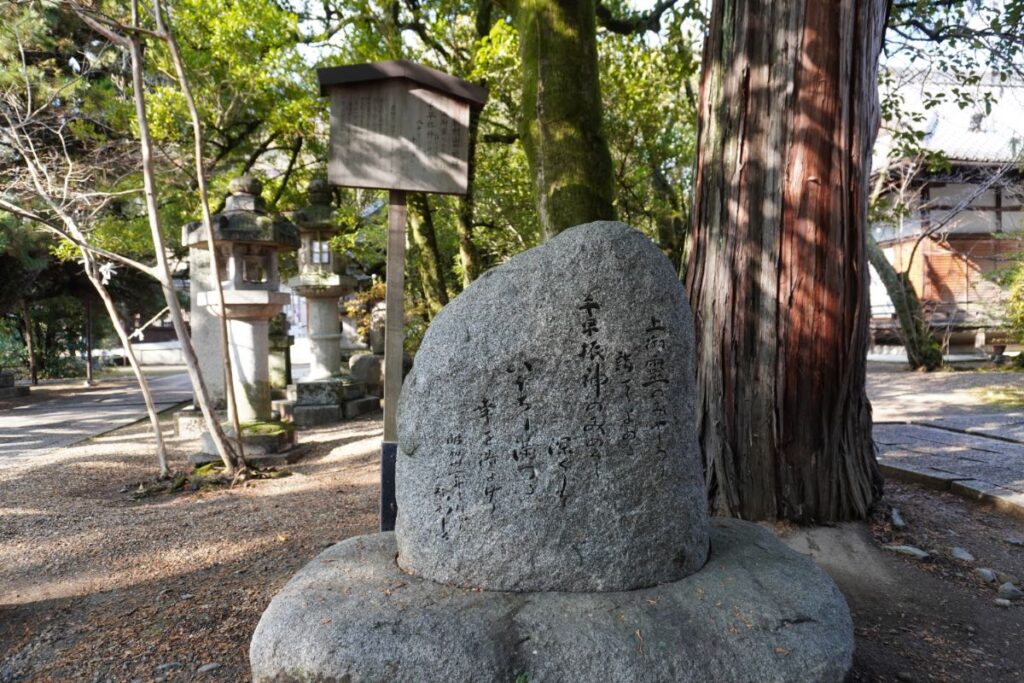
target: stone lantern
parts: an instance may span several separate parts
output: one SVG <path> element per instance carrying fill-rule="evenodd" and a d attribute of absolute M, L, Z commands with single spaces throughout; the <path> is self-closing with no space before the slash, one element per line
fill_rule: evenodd
<path fill-rule="evenodd" d="M 309 205 L 293 213 L 291 218 L 298 228 L 301 241 L 301 246 L 298 255 L 299 275 L 289 280 L 288 285 L 296 292 L 305 298 L 308 304 L 308 331 L 311 355 L 310 368 L 305 381 L 316 381 L 341 376 L 341 333 L 339 324 L 338 303 L 340 298 L 352 292 L 356 283 L 355 279 L 345 273 L 346 259 L 332 252 L 329 242 L 339 229 L 335 219 L 335 212 L 330 205 L 330 188 L 324 180 L 315 180 L 310 183 L 308 191 Z"/>
<path fill-rule="evenodd" d="M 330 240 L 339 230 L 337 215 L 331 204 L 331 189 L 324 180 L 313 180 L 308 187 L 309 205 L 289 215 L 299 230 L 301 245 L 299 252 L 299 274 L 288 281 L 289 287 L 306 299 L 308 306 L 308 336 L 311 356 L 309 372 L 301 381 L 289 386 L 290 413 L 295 423 L 302 426 L 326 423 L 378 408 L 377 399 L 366 400 L 363 386 L 354 381 L 341 362 L 341 327 L 338 307 L 340 298 L 352 292 L 356 285 L 356 278 L 347 273 L 348 260 L 330 249 Z"/>
<path fill-rule="evenodd" d="M 269 322 L 290 300 L 289 294 L 279 291 L 278 251 L 297 249 L 299 242 L 296 226 L 282 217 L 268 215 L 261 194 L 263 184 L 249 175 L 232 180 L 229 189 L 230 193 L 223 212 L 212 217 L 213 236 L 218 258 L 219 274 L 224 296 L 224 311 L 220 307 L 216 291 L 198 292 L 197 303 L 208 308 L 213 315 L 226 317 L 229 331 L 229 349 L 233 366 L 233 387 L 240 422 L 263 422 L 271 419 L 271 400 L 269 370 Z M 206 231 L 201 222 L 186 227 L 187 246 L 204 250 L 208 244 Z"/>

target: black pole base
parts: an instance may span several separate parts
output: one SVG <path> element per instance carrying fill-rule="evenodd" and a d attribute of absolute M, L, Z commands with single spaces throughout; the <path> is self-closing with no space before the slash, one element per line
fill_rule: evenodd
<path fill-rule="evenodd" d="M 395 495 L 395 472 L 397 453 L 397 443 L 384 441 L 382 445 L 381 456 L 381 469 L 380 476 L 381 480 L 380 493 L 380 531 L 394 531 L 397 512 L 397 505 Z"/>

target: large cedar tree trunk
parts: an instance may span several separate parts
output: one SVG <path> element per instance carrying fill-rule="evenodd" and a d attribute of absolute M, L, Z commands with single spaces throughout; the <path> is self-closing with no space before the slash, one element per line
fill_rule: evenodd
<path fill-rule="evenodd" d="M 595 0 L 519 0 L 515 8 L 515 23 L 521 45 L 523 113 L 521 135 L 533 178 L 540 223 L 546 238 L 573 226 L 591 221 L 615 218 L 612 162 L 610 152 L 602 131 L 602 113 L 597 56 Z"/>
<path fill-rule="evenodd" d="M 877 63 L 887 12 L 887 0 L 780 0 L 716 0 L 705 45 L 692 251 L 686 277 L 697 328 L 698 431 L 705 458 L 713 512 L 748 519 L 824 523 L 865 517 L 882 490 L 871 432 L 871 410 L 865 391 L 868 303 L 865 237 L 870 153 L 878 123 Z"/>

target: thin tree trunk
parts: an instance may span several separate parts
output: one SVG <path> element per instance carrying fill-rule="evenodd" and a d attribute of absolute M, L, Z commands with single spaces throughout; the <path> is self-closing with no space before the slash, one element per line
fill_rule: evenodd
<path fill-rule="evenodd" d="M 86 328 L 85 332 L 86 340 L 86 384 L 91 387 L 94 383 L 92 363 L 93 345 L 93 323 L 92 302 L 90 297 L 86 296 L 85 300 L 86 316 Z"/>
<path fill-rule="evenodd" d="M 85 249 L 79 249 L 85 263 L 85 272 L 104 305 L 115 332 L 119 339 L 142 394 L 155 439 L 160 479 L 167 478 L 169 474 L 166 448 L 158 414 L 148 382 L 131 346 L 131 341 L 122 323 L 113 300 L 105 286 L 95 272 L 95 266 L 91 253 Z"/>
<path fill-rule="evenodd" d="M 672 263 L 677 273 L 681 271 L 683 263 L 683 255 L 688 232 L 686 218 L 683 213 L 681 202 L 659 166 L 652 162 L 651 172 L 653 189 L 656 195 L 672 209 L 671 215 L 659 217 L 657 223 L 658 242 L 660 247 Z"/>
<path fill-rule="evenodd" d="M 30 383 L 33 387 L 38 385 L 38 361 L 36 353 L 32 319 L 29 305 L 26 299 L 22 299 L 22 315 L 26 332 L 26 341 L 30 379 Z"/>
<path fill-rule="evenodd" d="M 213 407 L 182 313 L 173 282 L 160 227 L 155 188 L 155 176 L 152 154 L 152 143 L 149 135 L 142 74 L 142 57 L 140 45 L 135 37 L 129 37 L 134 95 L 139 128 L 146 207 L 157 259 L 157 275 L 162 286 L 172 322 L 179 340 L 197 401 L 203 414 L 207 429 L 224 464 L 228 476 L 234 475 L 238 466 L 236 454 L 229 443 Z M 230 394 L 229 386 L 226 393 Z"/>
<path fill-rule="evenodd" d="M 412 192 L 409 196 L 409 215 L 410 232 L 418 253 L 417 262 L 431 317 L 449 302 L 444 271 L 444 261 L 439 249 L 434 227 L 432 210 L 425 194 Z"/>
<path fill-rule="evenodd" d="M 235 435 L 237 466 L 241 469 L 245 469 L 244 445 L 234 389 L 233 376 L 234 370 L 229 347 L 230 341 L 223 288 L 220 276 L 218 251 L 215 242 L 203 160 L 203 143 L 201 122 L 175 39 L 164 19 L 160 0 L 153 0 L 153 10 L 158 30 L 162 33 L 167 44 L 190 114 L 194 145 L 194 162 L 203 221 L 207 236 L 207 248 L 210 254 L 210 267 L 220 313 L 216 316 L 218 320 L 221 338 L 222 362 L 224 370 L 225 393 L 229 418 Z M 282 186 L 286 184 L 303 139 L 299 137 Z"/>
<path fill-rule="evenodd" d="M 865 237 L 870 153 L 878 123 L 877 66 L 887 7 L 886 0 L 842 0 L 828 3 L 805 0 L 715 0 L 705 49 L 692 251 L 686 277 L 697 331 L 698 433 L 704 453 L 711 504 L 716 513 L 754 519 L 825 523 L 865 517 L 880 495 L 882 485 L 871 434 L 871 411 L 865 389 L 868 307 Z"/>
<path fill-rule="evenodd" d="M 460 260 L 462 267 L 462 289 L 468 287 L 484 270 L 479 249 L 473 240 L 475 217 L 475 195 L 476 155 L 479 133 L 481 110 L 471 107 L 468 132 L 468 150 L 467 189 L 466 194 L 459 198 L 456 223 Z M 476 37 L 478 41 L 487 37 L 493 24 L 493 15 L 494 5 L 492 0 L 477 0 L 475 18 Z M 486 83 L 482 78 L 478 84 L 486 87 Z"/>
<path fill-rule="evenodd" d="M 109 19 L 98 19 L 82 8 L 75 6 L 76 15 L 92 29 L 112 42 L 128 51 L 131 63 L 133 96 L 139 129 L 145 203 L 158 267 L 148 271 L 160 282 L 176 334 L 181 344 L 182 353 L 194 391 L 194 396 L 203 414 L 205 424 L 228 475 L 234 475 L 244 461 L 236 455 L 223 430 L 215 411 L 199 367 L 195 350 L 185 324 L 177 294 L 173 286 L 173 280 L 161 231 L 155 188 L 155 174 L 151 138 L 149 134 L 142 66 L 142 50 L 138 35 L 129 26 L 128 35 L 122 35 L 112 28 Z M 138 25 L 138 2 L 132 1 L 132 24 Z"/>
<path fill-rule="evenodd" d="M 867 235 L 867 254 L 869 261 L 876 271 L 886 290 L 895 310 L 900 329 L 900 336 L 907 353 L 909 367 L 913 369 L 923 368 L 930 371 L 942 366 L 942 352 L 941 347 L 934 337 L 924 316 L 920 301 L 907 273 L 897 272 L 869 231 Z"/>
<path fill-rule="evenodd" d="M 610 152 L 602 131 L 602 109 L 597 58 L 595 0 L 519 0 L 514 16 L 520 42 L 523 109 L 521 136 L 535 183 L 535 194 L 542 231 L 548 238 L 579 223 L 615 219 L 613 172 Z"/>

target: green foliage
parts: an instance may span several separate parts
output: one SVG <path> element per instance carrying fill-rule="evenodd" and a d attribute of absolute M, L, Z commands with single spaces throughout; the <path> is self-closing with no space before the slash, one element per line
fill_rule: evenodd
<path fill-rule="evenodd" d="M 645 36 L 606 34 L 600 44 L 603 98 L 605 103 L 605 126 L 616 166 L 617 204 L 621 219 L 648 234 L 678 263 L 689 220 L 690 190 L 696 153 L 697 110 L 696 91 L 699 62 L 692 28 L 683 13 L 672 13 L 667 19 L 661 37 L 652 43 Z"/>
<path fill-rule="evenodd" d="M 345 301 L 346 315 L 353 319 L 358 334 L 364 341 L 368 339 L 371 323 L 371 316 L 374 306 L 385 299 L 386 287 L 383 282 L 377 282 L 367 289 L 356 293 Z"/>
<path fill-rule="evenodd" d="M 0 318 L 0 369 L 13 369 L 24 370 L 28 362 L 26 345 L 21 335 L 18 324 L 16 319 Z"/>
<path fill-rule="evenodd" d="M 1006 321 L 1010 332 L 1019 343 L 1024 343 L 1024 266 L 1018 266 L 1015 272 L 1007 277 L 1011 282 L 1010 289 L 1010 297 L 1006 307 Z"/>

